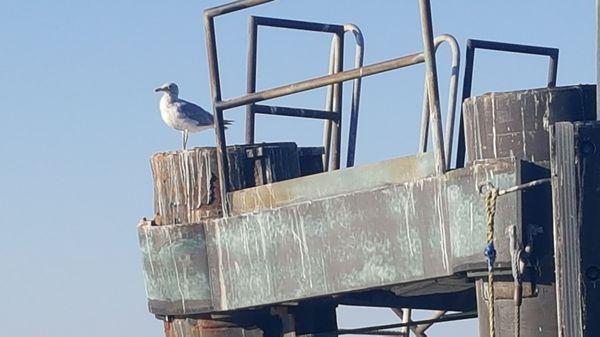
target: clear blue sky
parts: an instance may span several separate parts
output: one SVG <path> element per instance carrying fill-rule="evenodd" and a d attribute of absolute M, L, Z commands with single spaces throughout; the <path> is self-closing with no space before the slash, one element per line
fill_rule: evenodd
<path fill-rule="evenodd" d="M 224 1 L 130 1 L 2 0 L 0 11 L 0 159 L 0 320 L 3 337 L 162 336 L 162 325 L 147 312 L 135 224 L 141 217 L 153 215 L 149 157 L 155 152 L 179 148 L 180 136 L 162 124 L 158 111 L 158 97 L 151 89 L 167 81 L 178 82 L 182 96 L 209 108 L 209 88 L 201 12 Z M 435 32 L 455 34 L 463 49 L 467 37 L 560 47 L 559 85 L 595 82 L 595 9 L 593 0 L 507 0 L 503 1 L 433 0 Z M 354 22 L 362 28 L 366 39 L 366 63 L 421 51 L 417 1 L 369 0 L 282 0 L 265 6 L 219 19 L 217 23 L 225 98 L 240 95 L 245 89 L 246 16 L 254 14 L 337 23 Z M 362 163 L 415 153 L 423 79 L 423 65 L 364 80 L 357 162 Z M 260 32 L 259 89 L 326 73 L 329 39 L 317 34 L 302 34 L 265 29 Z M 474 87 L 475 93 L 544 86 L 548 61 L 535 57 L 520 57 L 484 52 L 478 54 Z M 321 124 L 282 118 L 265 117 L 257 120 L 258 140 L 294 140 L 301 144 L 319 144 Z M 387 322 L 394 318 L 389 312 L 376 311 L 363 314 L 353 310 L 342 310 L 341 326 Z M 286 99 L 286 104 L 320 109 L 324 103 L 323 90 Z M 439 60 L 442 102 L 446 102 L 449 55 L 447 47 L 440 49 Z M 228 133 L 230 144 L 243 140 L 243 113 L 235 110 L 226 116 L 237 121 Z M 214 134 L 191 135 L 191 144 L 197 146 L 214 144 Z M 476 336 L 475 322 L 451 325 L 464 336 Z M 348 44 L 346 64 L 352 65 L 352 45 Z M 438 329 L 429 336 L 445 336 Z"/>

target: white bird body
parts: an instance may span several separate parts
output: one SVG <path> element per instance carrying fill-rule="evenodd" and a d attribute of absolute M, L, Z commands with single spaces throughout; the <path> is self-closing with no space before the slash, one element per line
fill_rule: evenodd
<path fill-rule="evenodd" d="M 179 131 L 198 132 L 215 127 L 214 124 L 206 125 L 201 125 L 196 121 L 188 117 L 183 113 L 181 113 L 181 100 L 168 93 L 165 92 L 160 100 L 159 106 L 162 119 L 167 125 Z M 205 111 L 207 115 L 211 113 Z M 192 104 L 191 103 L 183 101 L 188 104 Z"/>
<path fill-rule="evenodd" d="M 182 132 L 182 138 L 183 148 L 185 150 L 189 133 L 200 132 L 209 129 L 214 128 L 214 120 L 213 115 L 196 104 L 183 100 L 178 97 L 179 89 L 175 83 L 167 83 L 154 90 L 157 92 L 162 91 L 163 95 L 160 100 L 159 108 L 163 121 L 169 126 L 177 130 Z M 224 120 L 224 125 L 229 125 L 232 121 Z"/>

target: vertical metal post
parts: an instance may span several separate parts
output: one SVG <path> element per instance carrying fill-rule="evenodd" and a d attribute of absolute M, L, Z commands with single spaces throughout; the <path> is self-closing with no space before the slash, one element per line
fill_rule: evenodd
<path fill-rule="evenodd" d="M 597 36 L 596 49 L 597 65 L 596 69 L 597 73 L 597 102 L 600 102 L 600 86 L 598 86 L 598 83 L 600 83 L 600 0 L 596 0 L 596 9 L 597 15 L 596 26 Z M 597 120 L 600 120 L 600 105 L 597 105 Z"/>
<path fill-rule="evenodd" d="M 452 64 L 451 77 L 449 89 L 448 106 L 448 110 L 446 118 L 446 127 L 445 152 L 446 168 L 449 170 L 451 166 L 452 151 L 453 147 L 455 119 L 458 87 L 460 71 L 460 48 L 457 42 L 453 37 L 448 40 L 454 53 Z"/>
<path fill-rule="evenodd" d="M 463 87 L 459 123 L 458 142 L 457 147 L 456 168 L 460 168 L 464 167 L 465 163 L 465 148 L 466 150 L 465 140 L 464 121 L 462 103 L 466 98 L 470 97 L 472 89 L 473 66 L 474 64 L 474 54 L 475 50 L 471 45 L 470 39 L 467 43 L 467 47 L 465 63 L 465 74 L 463 80 Z"/>
<path fill-rule="evenodd" d="M 220 192 L 223 213 L 224 217 L 229 215 L 229 208 L 227 204 L 227 193 L 229 189 L 229 179 L 228 175 L 229 169 L 223 119 L 223 110 L 217 107 L 216 103 L 221 100 L 221 92 L 216 43 L 216 39 L 214 27 L 214 18 L 205 13 L 204 20 L 206 45 L 207 49 L 207 55 L 209 67 L 211 91 L 213 107 L 213 112 L 215 119 L 216 146 L 217 150 L 218 175 Z"/>
<path fill-rule="evenodd" d="M 359 77 L 353 81 L 353 90 L 351 106 L 351 114 L 349 132 L 346 167 L 354 167 L 356 145 L 356 141 L 358 126 L 359 113 L 361 90 L 362 78 Z M 352 31 L 355 37 L 356 42 L 355 61 L 354 67 L 359 68 L 363 66 L 364 58 L 364 39 L 362 33 L 358 27 L 352 24 L 348 24 L 343 26 L 345 31 Z"/>
<path fill-rule="evenodd" d="M 433 140 L 436 163 L 436 170 L 438 174 L 442 174 L 446 171 L 446 167 L 444 153 L 444 144 L 441 120 L 437 73 L 431 16 L 430 0 L 419 0 L 422 29 L 422 35 L 424 47 L 424 54 L 426 69 L 427 86 L 428 90 L 430 113 L 430 117 L 433 127 Z"/>
<path fill-rule="evenodd" d="M 332 123 L 329 119 L 324 122 L 323 141 L 324 150 L 323 159 L 323 168 L 325 172 L 329 170 L 330 159 L 331 145 L 331 139 Z M 331 75 L 335 72 L 337 59 L 336 53 L 339 52 L 338 39 L 334 36 L 331 43 L 329 71 L 329 75 Z M 326 111 L 333 111 L 333 85 L 329 85 L 327 88 L 327 92 L 325 108 Z"/>
<path fill-rule="evenodd" d="M 247 76 L 247 93 L 250 94 L 256 92 L 256 80 L 257 58 L 257 31 L 258 27 L 255 23 L 255 18 L 250 15 L 248 31 L 249 39 L 248 53 Z M 252 105 L 246 105 L 246 144 L 254 144 L 255 140 L 255 115 L 252 109 Z"/>
<path fill-rule="evenodd" d="M 403 311 L 402 323 L 407 324 L 411 323 L 412 309 L 408 308 L 404 308 Z M 405 334 L 403 336 L 409 337 L 409 326 L 405 326 L 400 329 L 401 332 Z"/>
<path fill-rule="evenodd" d="M 424 88 L 424 95 L 422 105 L 422 111 L 420 129 L 420 136 L 418 148 L 418 153 L 423 153 L 427 152 L 428 145 L 429 131 L 429 113 L 430 115 L 429 104 L 427 86 L 427 82 L 425 79 Z"/>
<path fill-rule="evenodd" d="M 556 87 L 556 83 L 558 67 L 558 55 L 551 55 L 550 58 L 549 68 L 548 77 L 548 87 L 551 88 Z"/>
<path fill-rule="evenodd" d="M 471 96 L 472 88 L 473 72 L 475 49 L 479 48 L 482 49 L 516 53 L 547 56 L 550 58 L 548 76 L 548 87 L 552 88 L 556 86 L 556 82 L 558 66 L 559 50 L 555 48 L 551 48 L 535 46 L 512 44 L 492 41 L 474 40 L 467 40 L 467 47 L 465 71 L 465 75 L 463 81 L 463 89 L 461 105 L 461 109 L 460 124 L 457 154 L 457 159 L 456 168 L 464 167 L 465 159 L 465 141 L 463 113 L 462 106 L 462 102 Z"/>
<path fill-rule="evenodd" d="M 342 111 L 343 89 L 343 82 L 340 82 L 333 85 L 333 111 L 338 114 L 340 117 L 337 122 L 333 122 L 332 139 L 333 141 L 331 150 L 332 154 L 332 169 L 336 170 L 340 168 L 341 158 L 341 147 L 342 125 Z M 336 61 L 335 74 L 343 71 L 344 32 L 340 32 L 335 34 L 336 43 L 338 52 L 336 54 Z"/>
<path fill-rule="evenodd" d="M 458 43 L 454 37 L 446 33 L 435 38 L 434 42 L 435 52 L 443 42 L 447 42 L 451 48 L 452 56 L 451 72 L 446 120 L 445 136 L 444 140 L 445 144 L 445 153 L 446 167 L 449 171 L 451 165 L 452 151 L 457 98 L 457 91 L 459 79 L 460 67 L 460 49 Z M 419 153 L 423 153 L 427 151 L 428 144 L 429 120 L 429 104 L 427 90 L 427 83 L 425 83 L 422 111 L 422 115 L 420 131 Z"/>

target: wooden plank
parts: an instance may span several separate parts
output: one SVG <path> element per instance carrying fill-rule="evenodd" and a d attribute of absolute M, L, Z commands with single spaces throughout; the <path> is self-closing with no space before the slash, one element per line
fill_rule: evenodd
<path fill-rule="evenodd" d="M 562 337 L 588 337 L 600 335 L 600 322 L 597 318 L 600 313 L 600 244 L 600 227 L 597 222 L 600 217 L 600 146 L 600 122 L 584 122 L 572 123 L 564 122 L 556 124 L 552 130 L 552 162 L 555 253 L 559 332 Z"/>
<path fill-rule="evenodd" d="M 572 121 L 595 120 L 596 116 L 595 91 L 595 86 L 589 85 L 579 85 L 566 87 L 546 88 L 500 93 L 489 93 L 476 97 L 472 97 L 464 101 L 465 133 L 467 156 L 469 161 L 481 159 L 493 159 L 511 157 L 535 162 L 550 161 L 549 150 L 548 126 L 560 121 Z"/>
<path fill-rule="evenodd" d="M 218 180 L 216 154 L 216 147 L 206 147 L 173 152 L 157 153 L 152 157 L 151 162 L 154 184 L 154 204 L 155 214 L 160 215 L 158 224 L 162 225 L 185 224 L 194 224 L 206 219 L 221 216 L 221 199 Z M 229 165 L 229 179 L 232 191 L 287 180 L 301 176 L 298 149 L 295 143 L 265 143 L 261 144 L 233 146 L 228 147 Z"/>

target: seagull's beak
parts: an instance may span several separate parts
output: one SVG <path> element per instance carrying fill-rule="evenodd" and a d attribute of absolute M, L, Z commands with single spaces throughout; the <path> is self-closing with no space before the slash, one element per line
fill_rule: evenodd
<path fill-rule="evenodd" d="M 159 87 L 153 90 L 156 92 L 164 91 L 165 89 L 161 87 Z"/>

